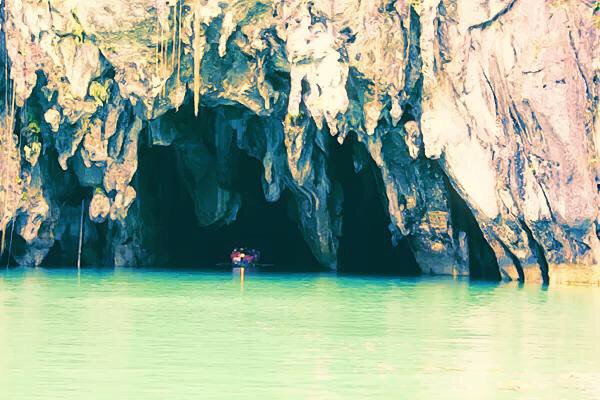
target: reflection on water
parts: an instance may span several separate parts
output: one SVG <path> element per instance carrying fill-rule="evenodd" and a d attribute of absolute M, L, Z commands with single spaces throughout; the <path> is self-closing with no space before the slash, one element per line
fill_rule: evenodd
<path fill-rule="evenodd" d="M 246 275 L 242 291 L 239 280 L 228 274 L 118 270 L 82 270 L 79 278 L 76 270 L 16 270 L 0 272 L 0 398 L 12 399 L 280 399 L 600 399 L 600 289 L 584 287 L 551 287 L 548 291 L 536 286 L 497 285 L 447 279 L 409 279 L 337 277 L 333 275 Z"/>

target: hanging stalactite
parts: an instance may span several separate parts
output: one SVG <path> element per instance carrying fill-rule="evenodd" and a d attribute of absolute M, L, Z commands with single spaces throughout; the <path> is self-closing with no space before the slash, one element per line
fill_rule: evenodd
<path fill-rule="evenodd" d="M 198 116 L 199 110 L 200 77 L 200 66 L 204 48 L 202 40 L 203 38 L 203 32 L 201 32 L 201 16 L 199 10 L 201 6 L 199 0 L 197 0 L 193 12 L 193 32 L 194 36 L 193 43 L 193 77 L 194 110 L 195 116 Z"/>
<path fill-rule="evenodd" d="M 183 13 L 183 0 L 177 2 L 178 13 L 177 26 L 178 26 L 177 33 L 178 34 L 176 51 L 177 55 L 177 83 L 181 82 L 180 81 L 181 67 L 181 56 L 182 40 L 183 18 L 182 19 Z"/>
<path fill-rule="evenodd" d="M 167 83 L 177 71 L 176 78 L 178 83 L 180 82 L 181 56 L 182 48 L 183 12 L 184 0 L 171 1 L 159 0 L 156 4 L 157 19 L 156 28 L 157 33 L 155 51 L 155 74 L 161 83 L 160 94 L 163 97 L 167 95 Z"/>

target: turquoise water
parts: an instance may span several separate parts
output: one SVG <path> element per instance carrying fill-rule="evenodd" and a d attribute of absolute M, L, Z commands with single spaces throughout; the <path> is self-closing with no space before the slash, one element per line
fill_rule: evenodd
<path fill-rule="evenodd" d="M 542 287 L 472 283 L 465 280 L 340 277 L 330 274 L 248 275 L 243 285 L 228 273 L 173 272 L 126 270 L 82 271 L 79 277 L 75 270 L 18 269 L 0 273 L 0 399 L 329 399 L 600 399 L 600 289 L 588 287 Z"/>

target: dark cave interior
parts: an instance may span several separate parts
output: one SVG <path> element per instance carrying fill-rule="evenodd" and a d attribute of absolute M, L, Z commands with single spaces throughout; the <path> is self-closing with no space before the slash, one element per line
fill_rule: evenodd
<path fill-rule="evenodd" d="M 227 261 L 229 254 L 234 247 L 248 247 L 260 249 L 263 263 L 275 264 L 277 271 L 313 271 L 322 269 L 303 238 L 292 210 L 295 203 L 290 192 L 284 189 L 279 200 L 271 203 L 265 200 L 261 182 L 263 168 L 260 161 L 231 145 L 231 175 L 218 177 L 230 189 L 241 195 L 241 205 L 236 218 L 231 224 L 216 224 L 205 227 L 200 226 L 195 217 L 193 200 L 177 168 L 176 147 L 146 146 L 140 151 L 137 181 L 143 192 L 154 194 L 152 210 L 156 210 L 160 241 L 156 245 L 165 256 L 161 260 L 165 267 L 208 268 Z M 348 274 L 419 275 L 419 268 L 406 241 L 401 241 L 396 247 L 392 244 L 385 201 L 381 196 L 381 177 L 373 161 L 368 157 L 369 162 L 361 172 L 355 173 L 353 165 L 353 151 L 363 150 L 352 134 L 342 146 L 330 137 L 328 171 L 334 181 L 340 182 L 344 195 L 342 234 L 338 251 L 338 272 Z M 194 135 L 199 135 L 212 156 L 216 156 L 214 132 L 216 111 L 205 107 L 198 118 L 192 117 L 192 110 L 184 109 L 171 115 L 178 125 Z M 236 111 L 228 108 L 225 112 L 231 113 Z M 144 199 L 138 198 L 143 207 Z"/>
<path fill-rule="evenodd" d="M 236 218 L 231 224 L 217 224 L 205 227 L 200 226 L 195 217 L 193 200 L 177 170 L 176 150 L 172 147 L 148 146 L 141 151 L 137 182 L 147 188 L 143 191 L 153 193 L 160 234 L 159 246 L 164 255 L 163 261 L 167 267 L 208 268 L 227 261 L 230 251 L 236 247 L 248 247 L 260 249 L 263 263 L 275 264 L 277 270 L 313 271 L 322 269 L 304 240 L 290 209 L 294 202 L 289 191 L 285 190 L 279 200 L 273 203 L 266 201 L 260 182 L 263 171 L 261 162 L 236 149 L 234 172 L 228 183 L 241 197 L 241 205 Z M 373 161 L 367 157 L 369 163 L 358 174 L 354 170 L 352 152 L 360 148 L 353 137 L 347 139 L 344 145 L 339 145 L 332 137 L 330 145 L 329 173 L 341 185 L 344 196 L 342 234 L 338 251 L 338 272 L 344 274 L 419 275 L 419 268 L 407 242 L 402 240 L 396 247 L 392 244 L 385 201 L 381 196 L 381 178 Z M 214 123 L 209 113 L 196 124 L 210 150 L 214 152 L 207 124 Z M 143 206 L 144 199 L 138 199 Z"/>
<path fill-rule="evenodd" d="M 452 224 L 456 227 L 455 232 L 462 230 L 467 234 L 468 240 L 469 265 L 470 279 L 498 281 L 501 279 L 497 259 L 492 249 L 486 240 L 475 218 L 466 203 L 460 196 L 446 178 L 446 185 L 450 194 L 450 203 L 452 214 Z"/>
<path fill-rule="evenodd" d="M 270 203 L 265 200 L 260 183 L 262 167 L 259 161 L 242 154 L 238 160 L 237 172 L 233 184 L 241 195 L 242 205 L 234 222 L 205 227 L 200 226 L 195 218 L 193 201 L 175 168 L 176 162 L 173 148 L 153 146 L 146 150 L 145 154 L 140 156 L 140 174 L 147 174 L 153 176 L 154 194 L 159 205 L 159 221 L 161 232 L 162 247 L 166 255 L 167 266 L 189 268 L 211 268 L 218 264 L 227 262 L 232 249 L 238 247 L 256 248 L 261 251 L 263 263 L 274 264 L 280 269 L 313 271 L 319 269 L 319 265 L 306 244 L 295 222 L 291 219 L 287 210 L 285 195 L 278 202 Z"/>
<path fill-rule="evenodd" d="M 353 152 L 363 148 L 356 146 L 356 139 L 351 135 L 341 146 L 336 142 L 332 143 L 332 150 L 330 166 L 334 168 L 332 174 L 341 185 L 344 193 L 342 234 L 338 251 L 338 269 L 339 273 L 362 274 L 403 275 L 418 275 L 420 270 L 410 248 L 405 240 L 400 241 L 397 246 L 392 245 L 391 234 L 388 228 L 390 221 L 386 211 L 387 206 L 380 195 L 382 188 L 381 177 L 374 163 L 370 157 L 366 157 L 368 164 L 357 174 L 354 169 Z"/>
<path fill-rule="evenodd" d="M 230 149 L 234 153 L 228 176 L 218 178 L 221 183 L 241 196 L 241 206 L 234 221 L 230 224 L 218 223 L 202 227 L 196 218 L 193 197 L 185 183 L 186 175 L 179 170 L 176 146 L 152 146 L 146 129 L 140 143 L 138 168 L 133 184 L 138 192 L 136 209 L 144 232 L 144 245 L 153 256 L 152 266 L 164 268 L 182 268 L 211 269 L 228 262 L 231 249 L 238 247 L 258 248 L 262 254 L 262 262 L 275 265 L 273 270 L 286 271 L 317 271 L 322 269 L 303 237 L 294 214 L 295 202 L 290 192 L 284 189 L 278 202 L 268 202 L 265 198 L 261 182 L 263 171 L 262 163 L 238 149 L 233 142 Z M 338 251 L 338 273 L 409 276 L 420 275 L 420 270 L 407 240 L 400 240 L 395 247 L 392 242 L 382 180 L 379 170 L 354 135 L 349 135 L 342 146 L 330 137 L 327 169 L 332 181 L 340 185 L 343 193 L 342 228 Z M 499 280 L 498 266 L 494 255 L 470 210 L 447 181 L 450 193 L 453 224 L 468 235 L 471 278 Z M 62 172 L 56 164 L 44 161 L 46 174 L 54 177 L 61 176 L 63 183 L 57 197 L 70 214 L 69 221 L 78 220 L 81 199 L 91 197 L 91 188 L 80 188 L 71 160 L 69 172 Z M 83 265 L 110 265 L 107 242 L 111 230 L 109 223 L 95 224 L 86 218 Z M 180 116 L 193 114 L 187 109 L 171 115 L 188 133 L 184 140 L 201 138 L 212 157 L 216 157 L 214 133 L 215 113 L 205 108 L 200 119 Z M 56 241 L 44 261 L 42 266 L 58 266 L 71 265 L 76 261 L 78 225 L 70 224 L 60 239 Z M 15 234 L 14 253 L 24 251 L 25 242 Z M 363 167 L 359 172 L 355 171 L 354 162 L 357 152 L 362 152 Z M 45 160 L 56 160 L 56 154 L 51 154 Z"/>

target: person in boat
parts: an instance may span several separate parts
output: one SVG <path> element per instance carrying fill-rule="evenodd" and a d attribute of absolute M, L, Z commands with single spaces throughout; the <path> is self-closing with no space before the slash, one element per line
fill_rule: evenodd
<path fill-rule="evenodd" d="M 243 248 L 240 249 L 236 248 L 231 253 L 230 257 L 232 264 L 246 267 L 250 265 L 254 264 L 259 261 L 260 254 L 257 250 L 253 249 L 247 250 Z"/>

